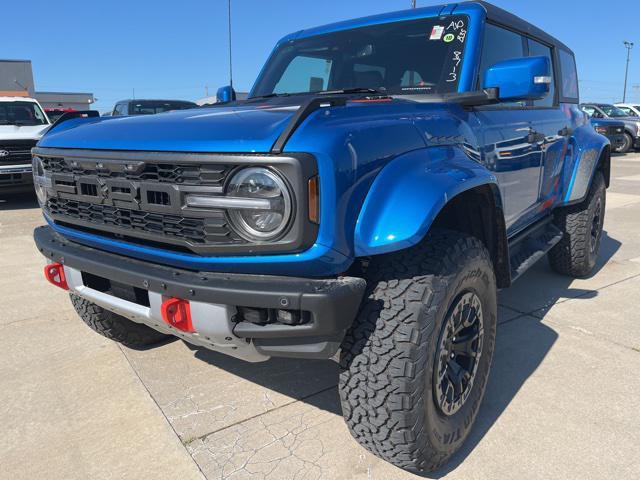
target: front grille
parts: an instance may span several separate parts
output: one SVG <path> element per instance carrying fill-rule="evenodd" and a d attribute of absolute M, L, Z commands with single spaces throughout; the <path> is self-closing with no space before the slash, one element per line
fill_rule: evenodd
<path fill-rule="evenodd" d="M 43 157 L 43 163 L 46 170 L 55 173 L 71 174 L 81 176 L 95 176 L 103 178 L 120 178 L 135 181 L 145 181 L 174 184 L 217 186 L 222 186 L 232 168 L 232 165 L 207 164 L 199 165 L 154 163 L 130 161 L 125 161 L 115 165 L 104 162 L 84 162 L 80 160 L 71 160 L 60 157 Z"/>
<path fill-rule="evenodd" d="M 317 166 L 314 158 L 306 154 L 283 155 L 118 151 L 41 148 L 36 146 L 32 152 L 38 159 L 36 167 L 44 172 L 36 180 L 47 189 L 48 199 L 43 207 L 47 216 L 57 225 L 105 237 L 157 248 L 202 255 L 259 255 L 267 253 L 289 253 L 300 252 L 314 244 L 319 227 L 307 220 L 305 197 L 308 179 L 317 175 Z M 241 169 L 257 166 L 273 169 L 291 185 L 294 208 L 290 222 L 280 237 L 271 241 L 251 241 L 241 235 L 229 219 L 227 207 L 194 206 L 187 201 L 192 196 L 225 197 L 225 187 L 231 176 Z"/>
<path fill-rule="evenodd" d="M 609 126 L 608 129 L 608 134 L 613 135 L 618 135 L 624 133 L 624 127 L 620 126 Z"/>
<path fill-rule="evenodd" d="M 0 165 L 10 165 L 31 164 L 31 149 L 36 145 L 37 141 L 35 140 L 0 140 Z"/>
<path fill-rule="evenodd" d="M 113 231 L 125 236 L 141 233 L 145 235 L 161 236 L 167 239 L 184 239 L 193 244 L 236 244 L 244 242 L 241 238 L 234 234 L 227 224 L 225 217 L 221 212 L 205 219 L 153 213 L 60 198 L 50 198 L 47 202 L 46 208 L 51 215 L 69 222 L 78 223 L 86 227 L 109 227 Z"/>

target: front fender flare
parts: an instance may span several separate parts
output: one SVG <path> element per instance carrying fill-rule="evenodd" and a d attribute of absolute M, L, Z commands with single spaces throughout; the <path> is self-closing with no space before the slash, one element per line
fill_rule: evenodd
<path fill-rule="evenodd" d="M 356 224 L 354 243 L 356 257 L 376 255 L 404 249 L 419 243 L 426 234 L 434 220 L 445 205 L 454 197 L 465 191 L 484 185 L 493 185 L 497 188 L 497 178 L 479 163 L 471 159 L 460 147 L 445 146 L 417 150 L 398 157 L 385 166 L 376 177 L 365 199 Z"/>

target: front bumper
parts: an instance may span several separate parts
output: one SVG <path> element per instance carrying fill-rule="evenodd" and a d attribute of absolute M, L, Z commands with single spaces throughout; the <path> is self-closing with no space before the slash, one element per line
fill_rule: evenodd
<path fill-rule="evenodd" d="M 0 194 L 4 194 L 17 192 L 32 191 L 34 190 L 33 177 L 31 164 L 26 165 L 0 165 Z"/>
<path fill-rule="evenodd" d="M 366 284 L 364 278 L 342 277 L 330 279 L 315 279 L 257 275 L 197 272 L 175 269 L 110 253 L 73 243 L 58 235 L 50 227 L 39 227 L 33 232 L 37 247 L 44 256 L 63 265 L 72 292 L 134 321 L 145 324 L 157 330 L 175 335 L 188 342 L 250 361 L 261 361 L 273 356 L 288 357 L 331 358 L 337 351 L 346 331 L 354 320 L 363 297 Z M 159 312 L 162 300 L 173 297 L 189 300 L 194 314 L 195 333 L 184 333 L 164 323 Z M 284 309 L 303 312 L 308 321 L 300 325 L 288 325 L 280 323 L 256 324 L 242 320 L 236 313 L 238 307 L 266 309 Z M 83 279 L 83 273 L 143 290 L 148 293 L 149 305 L 140 305 L 88 287 Z"/>
<path fill-rule="evenodd" d="M 608 138 L 613 149 L 616 149 L 620 147 L 624 144 L 625 140 L 624 139 L 624 134 L 616 134 L 614 135 L 607 135 L 607 139 Z"/>

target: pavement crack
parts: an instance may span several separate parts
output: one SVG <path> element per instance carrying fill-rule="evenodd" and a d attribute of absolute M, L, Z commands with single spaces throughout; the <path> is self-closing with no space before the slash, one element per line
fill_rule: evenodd
<path fill-rule="evenodd" d="M 298 398 L 266 411 L 247 417 L 220 428 L 198 436 L 189 439 L 189 443 L 193 443 L 200 440 L 204 440 L 208 437 L 215 434 L 232 428 L 252 420 L 257 419 L 265 414 L 274 412 L 291 405 L 336 388 L 338 385 L 334 385 Z"/>
<path fill-rule="evenodd" d="M 163 410 L 153 396 L 140 376 L 128 357 L 120 344 L 117 344 L 117 346 L 121 352 L 130 368 L 139 382 L 147 393 L 149 397 L 153 402 L 160 413 L 173 432 L 176 437 L 183 447 L 185 451 L 189 456 L 201 474 L 203 478 L 207 478 L 200 466 L 181 439 L 170 420 L 168 419 Z"/>

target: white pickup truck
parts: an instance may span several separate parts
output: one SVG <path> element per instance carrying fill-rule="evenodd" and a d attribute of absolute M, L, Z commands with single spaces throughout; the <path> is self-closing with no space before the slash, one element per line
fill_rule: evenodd
<path fill-rule="evenodd" d="M 0 195 L 33 189 L 31 158 L 31 148 L 35 146 L 45 130 L 49 127 L 50 121 L 39 104 L 35 99 L 23 97 L 0 97 Z"/>

